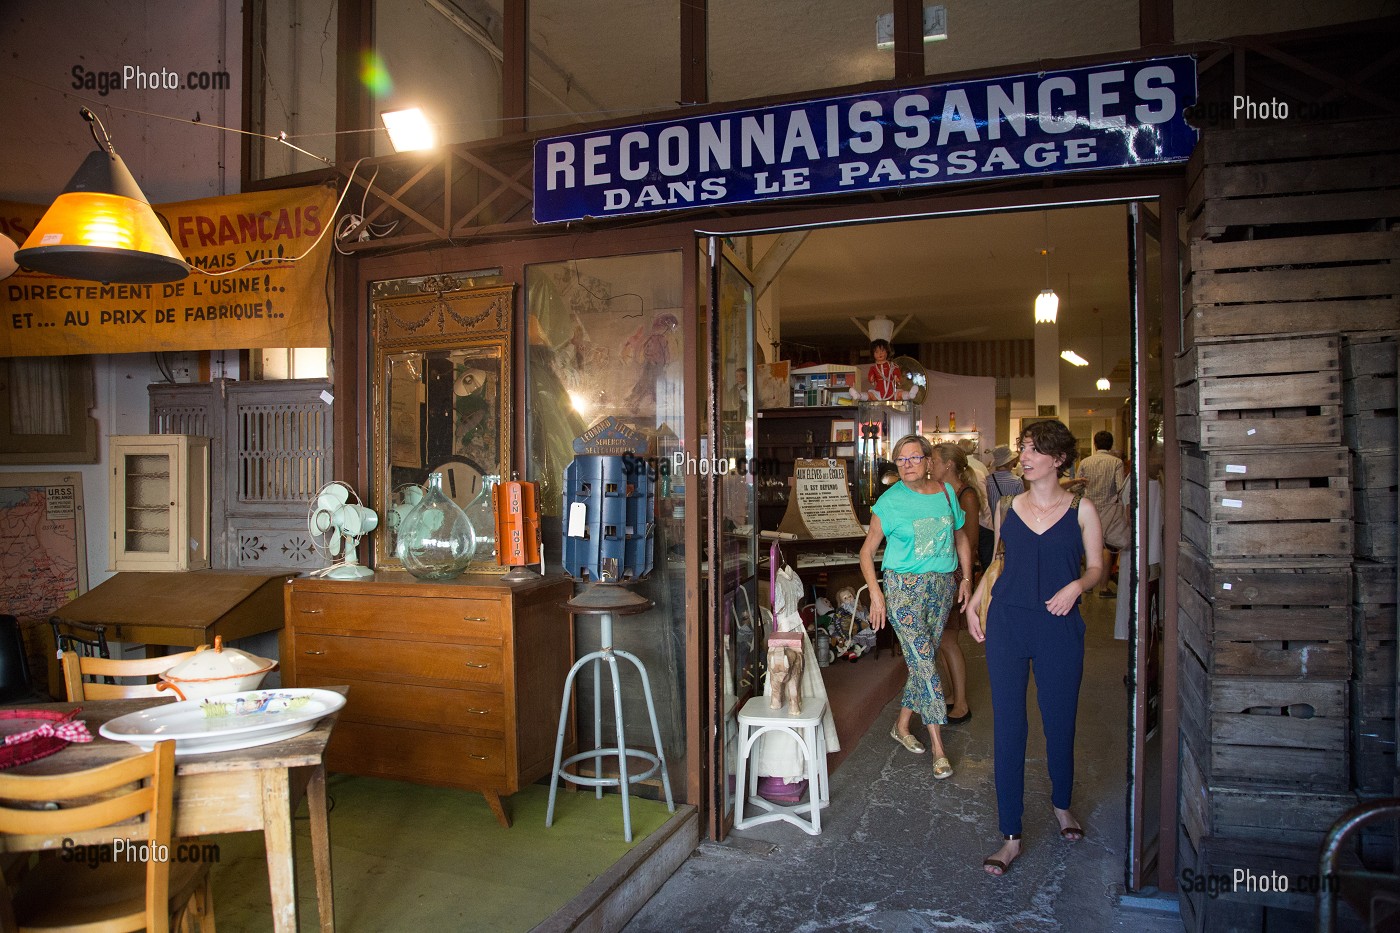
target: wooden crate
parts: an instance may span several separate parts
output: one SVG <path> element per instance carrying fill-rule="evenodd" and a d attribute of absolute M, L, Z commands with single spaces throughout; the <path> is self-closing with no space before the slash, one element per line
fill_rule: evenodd
<path fill-rule="evenodd" d="M 1341 348 L 1341 363 L 1344 381 L 1352 382 L 1369 378 L 1389 378 L 1393 387 L 1397 370 L 1397 343 L 1395 333 L 1364 334 L 1348 334 L 1343 341 Z M 1391 404 L 1383 407 L 1393 407 L 1395 398 L 1393 388 L 1389 396 Z"/>
<path fill-rule="evenodd" d="M 1397 609 L 1396 564 L 1358 561 L 1353 566 L 1355 598 L 1351 609 L 1355 654 L 1351 704 L 1351 749 L 1355 787 L 1363 792 L 1389 794 L 1397 791 L 1396 717 Z"/>
<path fill-rule="evenodd" d="M 1185 543 L 1178 548 L 1178 621 L 1181 640 L 1200 661 L 1207 675 L 1331 680 L 1344 681 L 1351 675 L 1350 637 L 1351 569 L 1347 564 L 1317 567 L 1275 564 L 1225 568 L 1213 563 L 1193 547 Z"/>
<path fill-rule="evenodd" d="M 1400 327 L 1400 251 L 1400 230 L 1261 238 L 1223 242 L 1202 239 L 1193 240 L 1190 247 L 1192 271 L 1184 286 L 1183 338 L 1186 346 L 1247 336 L 1384 331 Z"/>
<path fill-rule="evenodd" d="M 1189 239 L 1228 238 L 1249 229 L 1282 224 L 1331 224 L 1341 221 L 1380 221 L 1400 214 L 1400 159 L 1400 122 L 1371 120 L 1304 127 L 1295 123 L 1255 128 L 1236 128 L 1204 131 L 1188 165 L 1187 215 L 1190 219 Z"/>
<path fill-rule="evenodd" d="M 1394 719 L 1368 718 L 1354 716 L 1351 726 L 1353 754 L 1353 785 L 1357 791 L 1372 794 L 1395 794 L 1400 788 L 1397 784 L 1400 774 L 1397 770 L 1396 743 L 1396 723 Z"/>
<path fill-rule="evenodd" d="M 1181 697 L 1180 731 L 1200 767 L 1203 785 L 1210 787 L 1287 788 L 1319 793 L 1340 792 L 1350 788 L 1348 684 L 1345 680 L 1307 680 L 1208 675 L 1202 661 L 1185 644 L 1180 649 L 1178 678 Z"/>
<path fill-rule="evenodd" d="M 1346 557 L 1352 552 L 1350 460 L 1346 447 L 1277 449 L 1184 449 L 1182 461 L 1182 536 L 1211 558 Z"/>
<path fill-rule="evenodd" d="M 1193 346 L 1177 358 L 1175 373 L 1178 437 L 1206 448 L 1335 446 L 1341 443 L 1341 383 L 1337 336 L 1315 336 L 1249 340 Z"/>
<path fill-rule="evenodd" d="M 1178 833 L 1178 892 L 1183 928 L 1191 933 L 1312 933 L 1315 929 L 1315 895 L 1309 892 L 1316 887 L 1317 853 L 1310 847 L 1284 844 L 1268 839 L 1234 839 L 1208 836 L 1196 844 L 1180 829 Z M 1236 888 L 1234 871 L 1244 871 L 1258 879 L 1278 873 L 1288 878 L 1287 892 L 1251 891 L 1247 881 Z"/>
<path fill-rule="evenodd" d="M 1397 452 L 1395 448 L 1352 449 L 1352 472 L 1354 489 L 1361 491 L 1382 491 L 1394 495 L 1397 485 Z"/>
<path fill-rule="evenodd" d="M 1365 477 L 1368 481 L 1366 487 L 1395 489 L 1394 455 L 1397 445 L 1397 340 L 1393 334 L 1351 335 L 1342 342 L 1341 353 L 1343 387 L 1344 435 L 1347 445 L 1357 451 L 1358 458 L 1366 462 Z M 1384 475 L 1386 465 L 1390 468 L 1388 476 Z"/>
<path fill-rule="evenodd" d="M 1368 868 L 1379 871 L 1394 871 L 1396 852 L 1400 849 L 1400 823 L 1383 820 L 1363 827 L 1359 834 L 1360 838 L 1358 854 L 1363 865 Z M 1374 794 L 1358 793 L 1359 803 L 1363 805 L 1375 802 L 1380 799 L 1396 796 L 1394 789 Z"/>

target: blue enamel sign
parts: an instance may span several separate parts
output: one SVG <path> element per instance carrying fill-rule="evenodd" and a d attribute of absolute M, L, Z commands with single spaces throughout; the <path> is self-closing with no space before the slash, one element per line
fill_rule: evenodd
<path fill-rule="evenodd" d="M 1189 55 L 855 95 L 555 136 L 536 141 L 534 153 L 534 219 L 538 224 L 798 197 L 822 196 L 981 180 L 1181 162 L 1188 158 L 1198 138 L 1182 114 L 1196 100 L 1196 63 Z"/>

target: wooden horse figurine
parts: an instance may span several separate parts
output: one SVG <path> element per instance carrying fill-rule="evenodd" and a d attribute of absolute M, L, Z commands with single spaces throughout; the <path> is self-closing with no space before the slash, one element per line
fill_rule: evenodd
<path fill-rule="evenodd" d="M 804 650 L 801 631 L 780 631 L 771 633 L 768 639 L 768 674 L 770 690 L 770 709 L 780 709 L 786 701 L 790 715 L 800 715 L 802 706 L 801 684 L 804 670 Z"/>

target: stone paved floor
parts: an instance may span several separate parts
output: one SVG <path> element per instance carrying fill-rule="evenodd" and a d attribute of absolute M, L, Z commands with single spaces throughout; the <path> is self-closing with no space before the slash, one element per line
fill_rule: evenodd
<path fill-rule="evenodd" d="M 1003 879 L 985 875 L 980 862 L 998 847 L 991 759 L 992 730 L 984 650 L 964 634 L 961 640 L 968 660 L 973 720 L 944 731 L 955 773 L 949 781 L 933 781 L 929 756 L 909 754 L 887 737 L 899 704 L 892 702 L 864 737 L 840 737 L 859 744 L 832 779 L 832 804 L 823 814 L 823 833 L 815 838 L 782 821 L 732 833 L 723 844 L 703 844 L 625 928 L 628 933 L 682 933 L 708 931 L 993 931 L 1180 931 L 1174 897 L 1149 902 L 1155 910 L 1122 903 L 1125 847 L 1126 643 L 1111 639 L 1113 601 L 1090 598 L 1084 607 L 1090 630 L 1085 683 L 1081 694 L 1074 810 L 1086 827 L 1088 837 L 1077 845 L 1060 841 L 1050 804 L 1043 743 L 1033 698 L 1028 757 L 1024 853 Z"/>

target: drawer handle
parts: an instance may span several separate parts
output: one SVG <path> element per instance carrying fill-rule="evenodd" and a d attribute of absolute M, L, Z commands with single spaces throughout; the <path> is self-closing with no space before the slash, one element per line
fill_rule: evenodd
<path fill-rule="evenodd" d="M 475 663 L 467 661 L 463 662 L 465 666 L 477 669 L 486 669 L 491 665 L 484 663 Z"/>
<path fill-rule="evenodd" d="M 466 712 L 473 714 L 480 715 L 485 715 L 489 714 L 490 710 L 486 709 L 466 708 Z"/>
<path fill-rule="evenodd" d="M 485 761 L 489 760 L 489 756 L 469 753 L 468 757 L 476 760 Z"/>
<path fill-rule="evenodd" d="M 303 608 L 298 610 L 304 614 L 321 614 L 325 611 L 320 608 Z"/>
<path fill-rule="evenodd" d="M 472 616 L 464 616 L 463 619 L 464 621 L 473 622 L 479 622 L 484 623 L 488 621 L 488 619 L 484 617 Z"/>
<path fill-rule="evenodd" d="M 321 656 L 327 653 L 323 650 L 308 650 L 303 651 L 305 655 L 316 656 Z"/>

